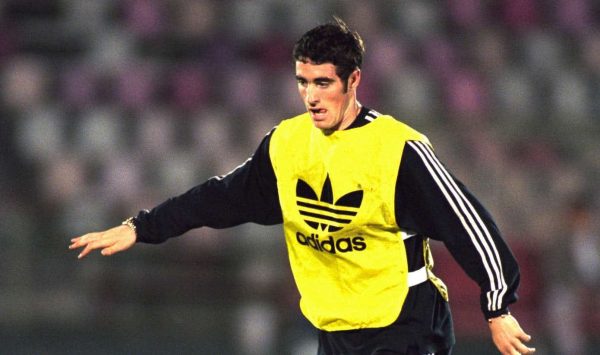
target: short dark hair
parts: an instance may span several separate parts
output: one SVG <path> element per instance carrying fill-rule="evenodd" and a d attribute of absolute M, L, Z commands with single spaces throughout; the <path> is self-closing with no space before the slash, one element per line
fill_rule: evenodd
<path fill-rule="evenodd" d="M 351 73 L 355 70 L 361 67 L 365 50 L 363 41 L 358 33 L 352 30 L 339 17 L 334 17 L 334 21 L 315 27 L 304 34 L 296 43 L 293 50 L 293 56 L 296 61 L 300 61 L 305 63 L 310 61 L 317 64 L 332 63 L 336 68 L 336 74 L 346 83 Z"/>

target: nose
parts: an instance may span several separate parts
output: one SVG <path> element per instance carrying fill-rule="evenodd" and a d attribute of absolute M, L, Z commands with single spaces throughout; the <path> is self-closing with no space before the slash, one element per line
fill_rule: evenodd
<path fill-rule="evenodd" d="M 317 96 L 316 92 L 317 90 L 311 85 L 309 85 L 306 90 L 306 97 L 307 103 L 314 106 L 315 105 L 319 102 L 318 96 Z"/>

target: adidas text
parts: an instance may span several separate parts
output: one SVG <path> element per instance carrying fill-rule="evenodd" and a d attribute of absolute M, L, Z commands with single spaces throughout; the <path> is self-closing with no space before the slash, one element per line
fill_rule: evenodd
<path fill-rule="evenodd" d="M 299 244 L 310 247 L 318 251 L 334 254 L 337 252 L 344 253 L 348 252 L 365 250 L 367 246 L 364 238 L 360 236 L 356 236 L 352 238 L 343 238 L 335 239 L 331 236 L 324 240 L 320 240 L 318 234 L 311 233 L 308 237 L 300 232 L 296 232 L 296 238 Z"/>

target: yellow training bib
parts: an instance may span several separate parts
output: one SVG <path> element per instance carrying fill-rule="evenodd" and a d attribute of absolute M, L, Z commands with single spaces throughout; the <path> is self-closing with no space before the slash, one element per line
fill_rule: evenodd
<path fill-rule="evenodd" d="M 427 141 L 426 137 L 389 116 L 380 116 L 367 125 L 326 135 L 314 127 L 308 113 L 282 122 L 273 133 L 270 144 L 270 156 L 277 180 L 279 196 L 284 220 L 283 225 L 291 266 L 301 297 L 301 309 L 309 321 L 319 329 L 330 331 L 380 327 L 387 326 L 397 319 L 408 291 L 406 251 L 395 218 L 395 187 L 404 145 L 407 140 Z"/>

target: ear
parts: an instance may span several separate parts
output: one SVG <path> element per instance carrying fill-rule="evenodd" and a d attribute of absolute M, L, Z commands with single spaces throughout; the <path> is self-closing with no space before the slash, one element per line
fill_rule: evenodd
<path fill-rule="evenodd" d="M 351 89 L 355 90 L 359 86 L 361 78 L 361 70 L 359 69 L 357 69 L 351 73 L 348 79 L 348 88 Z"/>

